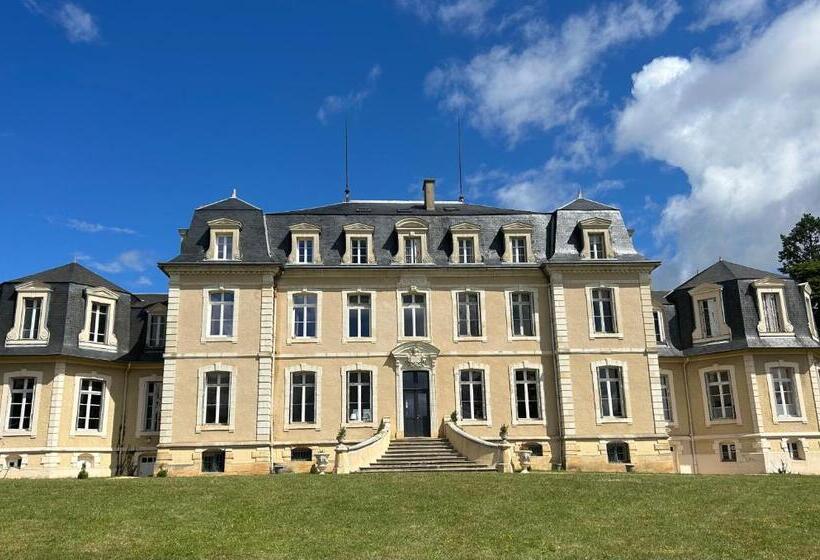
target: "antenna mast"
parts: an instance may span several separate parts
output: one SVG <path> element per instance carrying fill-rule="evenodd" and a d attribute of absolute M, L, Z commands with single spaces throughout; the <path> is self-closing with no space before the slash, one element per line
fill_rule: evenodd
<path fill-rule="evenodd" d="M 348 134 L 348 122 L 346 116 L 345 121 L 344 137 L 345 143 L 345 157 L 344 161 L 345 165 L 345 183 L 344 202 L 350 202 L 350 194 L 349 175 Z"/>
<path fill-rule="evenodd" d="M 459 115 L 458 120 L 458 168 L 459 190 L 459 202 L 464 202 L 463 184 L 462 169 L 462 135 L 461 122 L 461 118 Z"/>

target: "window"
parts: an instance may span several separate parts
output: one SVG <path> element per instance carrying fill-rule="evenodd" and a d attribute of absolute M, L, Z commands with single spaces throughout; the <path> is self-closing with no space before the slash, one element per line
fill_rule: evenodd
<path fill-rule="evenodd" d="M 405 250 L 405 255 L 404 262 L 407 264 L 417 264 L 421 262 L 421 238 L 414 236 L 406 236 L 404 248 Z"/>
<path fill-rule="evenodd" d="M 43 298 L 23 297 L 24 307 L 24 311 L 22 331 L 22 339 L 30 340 L 34 340 L 38 339 L 39 335 L 41 318 L 43 302 Z"/>
<path fill-rule="evenodd" d="M 312 452 L 312 448 L 302 447 L 296 447 L 291 449 L 291 461 L 302 461 L 311 462 L 313 459 Z"/>
<path fill-rule="evenodd" d="M 510 238 L 511 258 L 511 262 L 516 263 L 524 263 L 528 261 L 527 248 L 527 238 L 524 236 L 513 236 Z"/>
<path fill-rule="evenodd" d="M 154 348 L 160 348 L 165 346 L 166 316 L 158 314 L 149 314 L 148 317 L 147 340 L 147 346 Z"/>
<path fill-rule="evenodd" d="M 775 367 L 770 369 L 772 388 L 774 395 L 775 413 L 778 418 L 800 418 L 800 412 L 796 389 L 794 369 L 790 367 Z"/>
<path fill-rule="evenodd" d="M 475 245 L 473 237 L 457 237 L 458 249 L 458 262 L 461 264 L 473 264 L 476 262 L 475 255 Z"/>
<path fill-rule="evenodd" d="M 8 455 L 5 460 L 5 465 L 7 469 L 21 469 L 23 465 L 23 461 L 21 455 Z"/>
<path fill-rule="evenodd" d="M 103 394 L 105 387 L 105 382 L 99 379 L 83 378 L 79 378 L 80 388 L 79 386 L 77 419 L 75 425 L 77 430 L 102 431 L 103 399 Z"/>
<path fill-rule="evenodd" d="M 311 238 L 297 238 L 297 262 L 303 264 L 314 263 L 314 240 Z"/>
<path fill-rule="evenodd" d="M 709 416 L 712 421 L 719 420 L 728 420 L 737 418 L 733 401 L 730 372 L 726 371 L 715 371 L 705 373 L 706 386 L 708 398 Z"/>
<path fill-rule="evenodd" d="M 225 452 L 222 450 L 207 450 L 202 453 L 202 472 L 224 472 L 225 468 Z"/>
<path fill-rule="evenodd" d="M 720 458 L 721 462 L 737 462 L 736 444 L 732 443 L 720 443 Z"/>
<path fill-rule="evenodd" d="M 223 425 L 227 426 L 229 424 L 230 404 L 230 372 L 218 371 L 210 371 L 205 374 L 205 385 L 204 396 L 205 400 L 204 413 L 204 424 L 209 425 Z"/>
<path fill-rule="evenodd" d="M 317 338 L 317 294 L 307 293 L 305 294 L 293 294 L 294 329 L 293 334 L 295 338 Z"/>
<path fill-rule="evenodd" d="M 594 333 L 601 334 L 612 334 L 617 332 L 614 310 L 614 294 L 612 288 L 593 288 L 591 291 L 591 298 L 593 318 Z"/>
<path fill-rule="evenodd" d="M 221 233 L 215 235 L 216 243 L 216 260 L 233 260 L 233 234 L 229 233 Z"/>
<path fill-rule="evenodd" d="M 91 326 L 88 341 L 96 343 L 105 343 L 109 316 L 110 305 L 105 303 L 91 302 Z"/>
<path fill-rule="evenodd" d="M 664 324 L 663 312 L 660 310 L 653 310 L 653 317 L 655 333 L 655 337 L 656 343 L 661 344 L 665 343 Z"/>
<path fill-rule="evenodd" d="M 161 393 L 162 383 L 158 381 L 145 381 L 143 425 L 142 427 L 144 432 L 158 432 L 160 427 Z"/>
<path fill-rule="evenodd" d="M 371 372 L 367 371 L 348 371 L 347 376 L 348 405 L 347 422 L 373 422 L 372 405 L 372 395 Z"/>
<path fill-rule="evenodd" d="M 482 332 L 480 302 L 480 295 L 476 292 L 459 292 L 456 294 L 457 302 L 457 331 L 459 337 L 478 337 L 482 336 Z"/>
<path fill-rule="evenodd" d="M 371 338 L 371 296 L 368 294 L 348 294 L 348 338 Z"/>
<path fill-rule="evenodd" d="M 461 407 L 461 418 L 465 420 L 486 420 L 484 389 L 484 371 L 472 369 L 470 370 L 462 370 L 459 375 L 459 387 Z"/>
<path fill-rule="evenodd" d="M 36 378 L 32 377 L 12 377 L 10 380 L 10 398 L 9 411 L 7 423 L 7 429 L 12 430 L 31 431 L 31 425 L 36 384 Z"/>
<path fill-rule="evenodd" d="M 233 291 L 209 291 L 210 317 L 210 322 L 209 335 L 213 337 L 232 337 L 234 330 L 233 320 L 234 312 L 235 295 Z"/>
<path fill-rule="evenodd" d="M 660 374 L 660 384 L 664 419 L 668 422 L 674 422 L 674 415 L 671 395 L 670 376 L 669 374 Z"/>
<path fill-rule="evenodd" d="M 809 329 L 811 336 L 816 339 L 818 338 L 817 326 L 815 321 L 813 305 L 811 299 L 811 289 L 808 283 L 799 284 L 801 286 L 803 295 L 805 308 L 807 316 Z"/>
<path fill-rule="evenodd" d="M 368 239 L 364 237 L 351 237 L 351 262 L 354 264 L 368 264 Z"/>
<path fill-rule="evenodd" d="M 426 294 L 413 293 L 413 294 L 402 294 L 403 337 L 423 337 L 427 336 L 426 321 Z"/>
<path fill-rule="evenodd" d="M 537 420 L 541 418 L 540 406 L 539 375 L 539 371 L 532 369 L 519 369 L 514 372 L 515 381 L 516 415 L 518 420 Z"/>
<path fill-rule="evenodd" d="M 700 307 L 700 313 L 702 333 L 704 338 L 710 338 L 716 335 L 717 319 L 717 298 L 706 298 L 699 301 Z"/>
<path fill-rule="evenodd" d="M 510 297 L 512 332 L 512 336 L 534 336 L 534 315 L 533 294 L 530 292 L 511 292 Z"/>
<path fill-rule="evenodd" d="M 608 442 L 606 446 L 608 462 L 610 463 L 623 464 L 630 462 L 630 456 L 628 443 L 623 442 Z"/>
<path fill-rule="evenodd" d="M 543 445 L 539 443 L 535 442 L 528 442 L 522 445 L 523 449 L 529 450 L 534 457 L 539 457 L 543 456 Z"/>
<path fill-rule="evenodd" d="M 316 392 L 315 375 L 313 372 L 295 372 L 291 374 L 291 412 L 290 423 L 306 423 L 311 424 L 315 422 L 315 396 Z"/>
<path fill-rule="evenodd" d="M 589 249 L 589 255 L 591 259 L 603 259 L 607 258 L 606 250 L 605 237 L 605 233 L 588 233 Z"/>
<path fill-rule="evenodd" d="M 805 460 L 805 459 L 801 442 L 796 440 L 791 440 L 786 443 L 787 452 L 789 456 L 792 460 Z"/>
<path fill-rule="evenodd" d="M 624 402 L 624 398 L 622 376 L 620 367 L 612 366 L 604 366 L 598 368 L 598 379 L 600 406 L 600 414 L 602 418 L 626 418 Z"/>
<path fill-rule="evenodd" d="M 763 312 L 765 324 L 765 328 L 767 332 L 783 332 L 783 324 L 780 312 L 780 294 L 775 292 L 767 292 L 762 294 Z"/>

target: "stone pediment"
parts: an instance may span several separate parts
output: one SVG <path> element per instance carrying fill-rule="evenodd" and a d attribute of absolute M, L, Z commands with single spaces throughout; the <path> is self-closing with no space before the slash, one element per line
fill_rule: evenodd
<path fill-rule="evenodd" d="M 343 226 L 343 230 L 348 233 L 353 232 L 368 232 L 372 233 L 375 228 L 371 225 L 360 223 L 354 223 L 348 224 Z"/>
<path fill-rule="evenodd" d="M 14 288 L 16 292 L 51 292 L 52 290 L 47 284 L 37 281 L 30 281 L 18 285 Z"/>
<path fill-rule="evenodd" d="M 394 227 L 398 230 L 428 230 L 428 225 L 425 221 L 418 218 L 405 218 L 398 221 Z"/>
<path fill-rule="evenodd" d="M 242 225 L 241 222 L 227 218 L 216 218 L 207 222 L 208 226 L 212 229 L 242 229 Z"/>
<path fill-rule="evenodd" d="M 580 220 L 577 225 L 583 229 L 592 228 L 607 228 L 611 226 L 611 220 L 599 217 L 593 217 L 588 219 Z"/>
<path fill-rule="evenodd" d="M 466 222 L 455 224 L 450 227 L 451 232 L 479 232 L 481 228 L 477 225 L 472 223 Z"/>
<path fill-rule="evenodd" d="M 321 231 L 320 227 L 314 224 L 302 222 L 290 226 L 289 229 L 292 232 L 308 232 L 312 233 L 315 232 L 317 233 Z"/>
<path fill-rule="evenodd" d="M 424 368 L 429 369 L 433 367 L 436 359 L 440 352 L 438 348 L 429 343 L 421 341 L 412 341 L 400 344 L 391 351 L 391 355 L 400 366 L 402 370 L 407 370 L 415 368 Z"/>
<path fill-rule="evenodd" d="M 530 224 L 522 222 L 514 222 L 503 225 L 501 229 L 505 232 L 529 232 L 533 230 L 533 226 Z"/>

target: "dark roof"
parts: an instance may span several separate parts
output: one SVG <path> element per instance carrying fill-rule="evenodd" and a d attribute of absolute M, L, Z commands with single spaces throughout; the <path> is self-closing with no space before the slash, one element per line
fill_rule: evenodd
<path fill-rule="evenodd" d="M 208 209 L 209 210 L 260 210 L 259 208 L 241 199 L 232 196 L 232 197 L 211 203 L 200 207 L 198 210 Z"/>
<path fill-rule="evenodd" d="M 723 260 L 720 260 L 706 269 L 691 278 L 676 288 L 676 290 L 692 288 L 705 283 L 716 283 L 734 280 L 751 279 L 756 279 L 768 277 L 781 278 L 787 278 L 782 275 L 753 268 Z"/>
<path fill-rule="evenodd" d="M 22 283 L 32 281 L 38 281 L 48 283 L 70 283 L 98 287 L 102 287 L 128 294 L 129 292 L 88 269 L 82 265 L 77 263 L 70 263 L 65 265 L 40 272 L 20 278 L 8 281 L 8 283 Z"/>
<path fill-rule="evenodd" d="M 455 201 L 437 201 L 434 210 L 426 210 L 422 201 L 354 201 L 346 203 L 339 203 L 304 209 L 274 213 L 268 215 L 292 215 L 296 214 L 361 216 L 372 215 L 419 215 L 423 216 L 442 215 L 499 215 L 522 214 L 538 214 L 537 212 L 500 208 L 482 205 L 462 203 Z"/>
<path fill-rule="evenodd" d="M 666 296 L 668 293 L 668 291 L 662 290 L 661 291 L 655 290 L 651 290 L 651 297 L 653 305 L 659 306 L 668 304 L 670 303 L 666 300 Z"/>
<path fill-rule="evenodd" d="M 617 208 L 603 204 L 599 202 L 590 200 L 582 197 L 579 197 L 564 206 L 559 208 L 559 210 L 570 211 L 585 211 L 608 210 L 617 210 Z"/>

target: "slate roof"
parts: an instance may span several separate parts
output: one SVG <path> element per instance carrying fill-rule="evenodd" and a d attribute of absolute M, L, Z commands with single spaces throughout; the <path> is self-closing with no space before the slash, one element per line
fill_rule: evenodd
<path fill-rule="evenodd" d="M 75 262 L 12 280 L 0 283 L 0 337 L 4 337 L 13 328 L 15 308 L 17 300 L 16 285 L 34 280 L 43 283 L 52 289 L 46 317 L 49 340 L 46 346 L 29 347 L 0 345 L 0 355 L 64 355 L 112 361 L 162 361 L 162 351 L 148 353 L 143 350 L 147 315 L 146 308 L 156 304 L 167 302 L 167 294 L 133 294 Z M 79 347 L 79 334 L 84 327 L 86 304 L 85 292 L 87 287 L 104 287 L 121 294 L 116 305 L 114 330 L 118 341 L 118 350 L 113 353 L 90 350 Z"/>
<path fill-rule="evenodd" d="M 719 261 L 694 276 L 677 287 L 676 289 L 688 289 L 706 283 L 718 283 L 731 280 L 750 279 L 758 279 L 767 277 L 780 278 L 788 278 L 777 273 L 768 272 L 723 260 Z"/>
<path fill-rule="evenodd" d="M 405 215 L 428 216 L 457 215 L 498 215 L 539 214 L 536 212 L 510 209 L 451 201 L 436 201 L 435 210 L 426 210 L 423 201 L 355 201 L 332 204 L 311 208 L 275 213 L 279 215 L 307 214 L 314 215 L 385 215 L 398 216 Z"/>
<path fill-rule="evenodd" d="M 584 198 L 580 196 L 579 197 L 567 204 L 559 208 L 558 210 L 571 211 L 586 211 L 609 210 L 618 210 L 617 208 L 603 204 L 599 202 Z"/>

